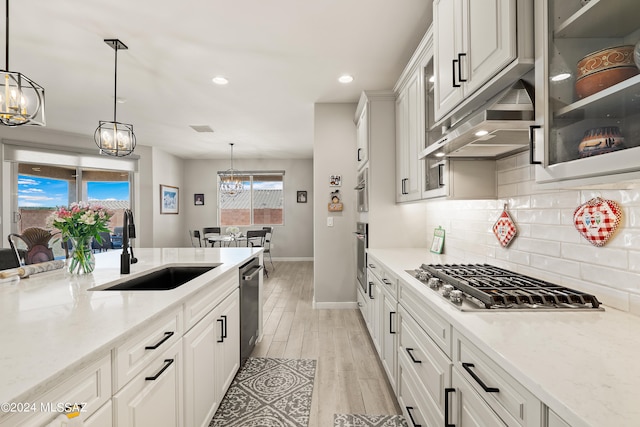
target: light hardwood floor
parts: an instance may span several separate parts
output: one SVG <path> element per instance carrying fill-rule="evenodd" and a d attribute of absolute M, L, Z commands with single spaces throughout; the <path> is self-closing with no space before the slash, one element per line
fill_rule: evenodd
<path fill-rule="evenodd" d="M 264 303 L 263 312 L 264 336 L 251 355 L 255 357 L 301 358 L 317 360 L 316 376 L 309 427 L 332 427 L 334 413 L 379 414 L 401 414 L 400 410 L 368 334 L 365 323 L 357 309 L 313 309 L 313 262 L 275 262 L 275 269 L 269 269 L 269 278 L 265 277 L 263 289 Z"/>

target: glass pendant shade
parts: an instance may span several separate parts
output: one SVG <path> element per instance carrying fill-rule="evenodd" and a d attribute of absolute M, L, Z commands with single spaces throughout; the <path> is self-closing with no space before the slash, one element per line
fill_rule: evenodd
<path fill-rule="evenodd" d="M 94 139 L 100 150 L 100 154 L 105 154 L 120 157 L 129 155 L 134 151 L 136 144 L 136 138 L 133 129 L 133 125 L 110 121 L 99 121 L 99 125 L 94 134 Z"/>
<path fill-rule="evenodd" d="M 121 157 L 129 155 L 134 151 L 136 144 L 136 138 L 133 129 L 133 125 L 119 122 L 116 120 L 117 112 L 117 54 L 118 50 L 128 49 L 128 47 L 118 39 L 105 39 L 104 42 L 115 50 L 114 94 L 114 117 L 113 121 L 99 121 L 99 125 L 94 134 L 94 140 L 99 149 L 100 154 L 104 154 L 112 156 Z"/>
<path fill-rule="evenodd" d="M 231 150 L 231 168 L 220 174 L 220 188 L 219 186 L 220 195 L 224 198 L 232 198 L 243 192 L 245 188 L 242 179 L 238 171 L 233 168 L 233 148 L 234 144 L 230 142 Z"/>
<path fill-rule="evenodd" d="M 32 125 L 45 126 L 44 105 L 44 88 L 19 72 L 9 71 L 9 0 L 6 0 L 6 24 L 5 51 L 6 57 L 5 66 L 6 70 L 0 70 L 0 123 L 7 126 Z"/>

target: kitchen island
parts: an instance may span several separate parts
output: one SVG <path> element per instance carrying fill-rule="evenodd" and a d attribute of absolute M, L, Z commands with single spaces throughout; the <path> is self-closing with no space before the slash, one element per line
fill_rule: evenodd
<path fill-rule="evenodd" d="M 107 357 L 130 338 L 169 313 L 175 313 L 180 323 L 178 329 L 186 331 L 197 319 L 188 324 L 190 317 L 188 302 L 215 289 L 218 283 L 226 282 L 232 290 L 238 288 L 238 267 L 254 257 L 262 258 L 262 248 L 135 248 L 138 263 L 131 265 L 131 275 L 120 275 L 120 251 L 112 251 L 96 254 L 96 268 L 93 273 L 82 276 L 70 276 L 65 269 L 37 274 L 13 283 L 0 283 L 0 341 L 2 345 L 0 356 L 0 402 L 31 402 L 34 398 L 63 383 L 71 376 L 101 358 Z M 102 288 L 111 283 L 117 284 L 163 266 L 203 265 L 216 267 L 175 289 L 158 291 L 120 291 L 90 290 L 97 287 Z M 0 425 L 7 416 L 4 406 L 0 418 Z M 183 316 L 185 327 L 181 328 Z"/>
<path fill-rule="evenodd" d="M 640 366 L 637 362 L 640 347 L 637 333 L 640 329 L 639 317 L 605 306 L 605 311 L 510 311 L 496 312 L 486 311 L 462 312 L 405 270 L 412 270 L 423 264 L 467 263 L 472 262 L 430 253 L 428 248 L 420 249 L 369 249 L 369 257 L 399 282 L 398 311 L 408 313 L 413 305 L 403 303 L 403 295 L 410 295 L 420 309 L 447 325 L 446 333 L 435 336 L 440 341 L 432 346 L 453 372 L 455 393 L 462 393 L 465 400 L 454 397 L 453 404 L 446 408 L 446 390 L 437 391 L 434 406 L 448 411 L 455 424 L 464 426 L 458 415 L 456 405 L 468 403 L 471 395 L 480 397 L 484 393 L 466 373 L 462 362 L 477 356 L 473 369 L 490 387 L 501 381 L 506 387 L 483 398 L 506 420 L 510 411 L 519 421 L 505 423 L 512 425 L 570 426 L 574 427 L 637 426 L 640 422 Z M 417 350 L 409 349 L 416 359 L 428 358 Z M 472 391 L 455 385 L 455 381 L 475 387 Z M 527 400 L 516 394 L 520 390 L 534 398 Z M 503 423 L 489 424 L 476 419 L 479 425 L 503 425 Z M 440 385 L 446 388 L 453 386 L 446 382 Z M 430 338 L 418 343 L 423 346 Z M 401 341 L 404 333 L 400 325 Z M 411 360 L 403 357 L 410 365 Z"/>

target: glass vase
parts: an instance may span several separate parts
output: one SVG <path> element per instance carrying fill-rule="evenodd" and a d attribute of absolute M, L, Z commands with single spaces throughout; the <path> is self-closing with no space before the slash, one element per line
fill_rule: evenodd
<path fill-rule="evenodd" d="M 71 251 L 69 257 L 68 268 L 69 274 L 80 275 L 91 273 L 95 268 L 95 257 L 92 251 L 91 245 L 93 237 L 89 236 L 82 236 L 78 237 L 69 237 L 69 242 L 71 246 Z"/>

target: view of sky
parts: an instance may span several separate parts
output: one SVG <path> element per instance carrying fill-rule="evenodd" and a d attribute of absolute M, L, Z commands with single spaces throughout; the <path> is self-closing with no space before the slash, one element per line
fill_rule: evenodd
<path fill-rule="evenodd" d="M 69 185 L 67 181 L 47 178 L 24 175 L 20 174 L 18 178 L 18 203 L 19 207 L 46 207 L 69 206 Z M 123 182 L 91 182 L 87 183 L 88 200 L 128 200 L 129 194 L 129 183 L 125 181 Z"/>

